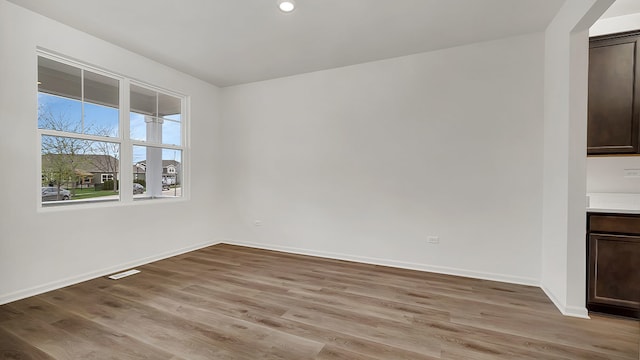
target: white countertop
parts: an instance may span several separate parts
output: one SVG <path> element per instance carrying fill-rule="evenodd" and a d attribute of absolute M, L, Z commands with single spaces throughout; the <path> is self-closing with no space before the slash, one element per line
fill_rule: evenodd
<path fill-rule="evenodd" d="M 626 214 L 640 214 L 640 210 L 634 209 L 624 209 L 602 208 L 596 208 L 588 207 L 586 212 L 605 213 Z"/>
<path fill-rule="evenodd" d="M 587 196 L 587 211 L 590 212 L 613 213 L 640 214 L 640 194 L 634 193 L 589 193 Z"/>

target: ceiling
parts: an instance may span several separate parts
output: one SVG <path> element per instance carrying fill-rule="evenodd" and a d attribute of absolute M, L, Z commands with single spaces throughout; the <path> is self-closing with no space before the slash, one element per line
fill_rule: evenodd
<path fill-rule="evenodd" d="M 68 0 L 62 1 L 40 0 L 9 0 L 14 3 L 219 86 L 228 86 L 418 53 L 465 44 L 518 35 L 543 30 L 565 0 L 297 0 L 297 9 L 288 15 L 278 10 L 276 0 Z"/>

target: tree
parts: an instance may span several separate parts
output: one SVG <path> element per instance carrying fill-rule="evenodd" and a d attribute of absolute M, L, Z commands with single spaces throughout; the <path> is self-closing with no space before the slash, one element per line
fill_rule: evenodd
<path fill-rule="evenodd" d="M 72 193 L 75 193 L 75 186 L 80 176 L 80 170 L 83 164 L 83 160 L 82 156 L 90 146 L 89 142 L 86 140 L 70 137 L 44 135 L 42 138 L 42 180 L 48 184 L 53 186 L 57 186 L 58 190 L 64 185 L 68 188 L 71 184 Z M 40 128 L 45 129 L 76 133 L 80 132 L 79 124 L 73 121 L 64 113 L 53 114 L 51 110 L 46 106 L 40 105 L 38 110 L 38 123 Z M 60 197 L 60 190 L 57 195 Z"/>
<path fill-rule="evenodd" d="M 112 175 L 114 182 L 114 190 L 118 189 L 118 179 L 120 150 L 120 144 L 116 143 L 96 141 L 92 145 L 88 150 L 93 156 L 89 157 L 90 161 L 94 168 L 104 173 Z M 105 128 L 98 131 L 97 135 L 107 136 L 114 133 L 113 129 L 109 128 Z"/>

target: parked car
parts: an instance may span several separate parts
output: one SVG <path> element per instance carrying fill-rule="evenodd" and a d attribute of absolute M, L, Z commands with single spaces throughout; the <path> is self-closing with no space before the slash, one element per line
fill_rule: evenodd
<path fill-rule="evenodd" d="M 162 189 L 163 191 L 170 190 L 170 185 L 165 183 L 162 184 Z"/>
<path fill-rule="evenodd" d="M 70 191 L 63 188 L 53 187 L 42 187 L 42 201 L 70 200 L 71 195 Z"/>
<path fill-rule="evenodd" d="M 143 194 L 145 190 L 145 189 L 141 184 L 137 183 L 133 183 L 133 194 Z"/>

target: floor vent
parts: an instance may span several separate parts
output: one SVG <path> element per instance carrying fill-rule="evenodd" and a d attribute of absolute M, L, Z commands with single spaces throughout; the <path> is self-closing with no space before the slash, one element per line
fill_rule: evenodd
<path fill-rule="evenodd" d="M 111 279 L 116 280 L 132 275 L 139 273 L 141 272 L 138 270 L 133 269 L 131 270 L 130 270 L 112 275 L 107 278 Z"/>

